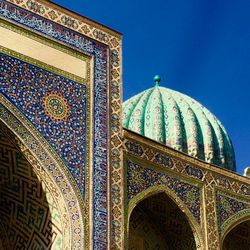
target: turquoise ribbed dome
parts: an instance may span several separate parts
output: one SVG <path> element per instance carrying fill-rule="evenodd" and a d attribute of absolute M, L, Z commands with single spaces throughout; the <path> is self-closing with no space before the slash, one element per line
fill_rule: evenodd
<path fill-rule="evenodd" d="M 159 87 L 157 83 L 156 86 L 138 94 L 123 103 L 123 126 L 128 129 L 178 150 L 205 161 L 222 167 L 231 170 L 235 171 L 235 159 L 233 146 L 225 129 L 218 119 L 209 111 L 199 103 L 193 99 L 183 94 L 164 87 Z"/>

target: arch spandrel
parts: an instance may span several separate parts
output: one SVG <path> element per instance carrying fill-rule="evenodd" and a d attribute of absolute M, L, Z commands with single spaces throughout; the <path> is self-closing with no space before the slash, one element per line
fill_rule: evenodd
<path fill-rule="evenodd" d="M 235 228 L 242 223 L 250 221 L 250 209 L 246 209 L 241 211 L 240 211 L 235 214 L 228 219 L 222 226 L 221 235 L 220 239 L 221 247 L 223 246 L 223 243 L 228 234 Z"/>
<path fill-rule="evenodd" d="M 216 193 L 217 216 L 217 217 L 220 240 L 221 244 L 222 242 L 228 233 L 230 231 L 236 226 L 240 223 L 246 220 L 250 219 L 250 202 L 248 198 L 241 195 L 230 193 L 220 190 L 219 189 Z"/>
<path fill-rule="evenodd" d="M 38 134 L 44 138 L 50 145 L 56 153 L 65 163 L 79 188 L 83 196 L 85 195 L 86 173 L 89 166 L 89 153 L 90 149 L 89 145 L 90 115 L 90 85 L 89 81 L 90 75 L 90 57 L 85 56 L 85 54 L 76 55 L 77 59 L 86 63 L 86 79 L 79 77 L 50 65 L 50 62 L 42 62 L 40 58 L 32 58 L 18 50 L 18 45 L 15 51 L 9 48 L 4 47 L 0 45 L 1 86 L 1 94 L 7 98 L 23 115 L 32 125 Z M 64 46 L 60 46 L 56 43 L 36 37 L 34 34 L 6 23 L 1 23 L 0 19 L 0 28 L 3 26 L 8 32 L 13 34 L 14 43 L 18 43 L 17 35 L 22 35 L 19 40 L 26 39 L 33 40 L 40 46 L 45 46 L 45 48 L 36 48 L 44 52 L 39 54 L 48 54 L 47 48 L 49 48 L 48 43 L 56 52 L 67 51 L 72 58 L 74 53 Z M 29 42 L 23 47 L 28 47 Z M 31 48 L 34 45 L 30 44 Z"/>
<path fill-rule="evenodd" d="M 202 189 L 198 182 L 194 184 L 185 180 L 185 181 L 177 176 L 173 175 L 167 171 L 162 171 L 155 167 L 149 166 L 145 163 L 139 163 L 131 157 L 130 159 L 126 159 L 125 164 L 126 168 L 127 180 L 126 184 L 127 192 L 127 201 L 132 200 L 135 196 L 151 187 L 164 185 L 176 195 L 185 205 L 191 213 L 195 221 L 199 224 L 201 223 L 202 215 L 202 209 L 200 205 L 202 197 Z"/>
<path fill-rule="evenodd" d="M 129 219 L 132 212 L 136 205 L 148 197 L 161 192 L 165 193 L 185 214 L 191 227 L 196 241 L 197 249 L 204 249 L 203 237 L 204 237 L 201 227 L 202 214 L 203 214 L 201 205 L 202 194 L 201 187 L 182 180 L 181 178 L 177 178 L 167 171 L 161 171 L 157 168 L 150 167 L 139 161 L 140 163 L 132 157 L 127 156 L 125 161 L 126 177 L 127 180 L 126 185 L 126 193 L 127 213 L 127 218 L 125 218 L 126 223 L 125 227 L 127 232 L 128 232 Z"/>
<path fill-rule="evenodd" d="M 15 142 L 24 156 L 32 166 L 39 179 L 43 181 L 43 187 L 47 194 L 47 199 L 48 199 L 56 203 L 59 210 L 63 231 L 62 229 L 63 249 L 82 249 L 84 245 L 84 232 L 83 213 L 84 205 L 80 193 L 67 169 L 50 147 L 41 137 L 39 139 L 39 133 L 34 128 L 23 116 L 19 111 L 2 96 L 0 96 L 0 120 L 6 127 L 5 132 L 10 135 L 15 134 Z"/>

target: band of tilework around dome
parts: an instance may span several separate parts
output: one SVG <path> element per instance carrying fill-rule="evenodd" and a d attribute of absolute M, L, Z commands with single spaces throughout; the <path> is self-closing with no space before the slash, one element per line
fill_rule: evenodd
<path fill-rule="evenodd" d="M 189 155 L 224 168 L 235 171 L 235 160 L 233 147 L 229 137 L 224 127 L 216 117 L 202 105 L 190 97 L 173 90 L 157 85 L 156 86 L 138 94 L 123 103 L 123 123 L 124 127 L 149 138 L 183 152 Z"/>

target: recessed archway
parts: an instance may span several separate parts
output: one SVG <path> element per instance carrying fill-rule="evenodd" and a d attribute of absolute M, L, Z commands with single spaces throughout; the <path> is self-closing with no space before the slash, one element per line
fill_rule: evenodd
<path fill-rule="evenodd" d="M 11 104 L 4 97 L 0 95 L 0 127 L 8 137 L 12 137 L 11 142 L 32 167 L 32 171 L 40 183 L 49 205 L 50 214 L 53 221 L 54 208 L 58 209 L 60 220 L 62 227 L 62 249 L 82 249 L 84 246 L 84 232 L 83 213 L 84 205 L 81 198 L 79 190 L 75 187 L 75 183 L 67 168 L 61 160 L 55 153 L 51 147 L 39 133 L 34 128 L 30 122 Z M 0 225 L 0 231 L 1 235 L 6 235 L 6 230 Z M 49 236 L 54 239 L 55 235 L 53 234 Z M 54 249 L 60 249 L 56 244 Z M 5 244 L 1 238 L 1 244 Z M 54 242 L 53 240 L 49 242 Z M 48 249 L 53 249 L 52 247 Z"/>
<path fill-rule="evenodd" d="M 148 197 L 138 203 L 133 210 L 130 216 L 129 225 L 129 250 L 139 250 L 150 249 L 169 250 L 167 249 L 176 250 L 197 249 L 194 234 L 186 216 L 173 201 L 163 192 L 155 194 Z"/>
<path fill-rule="evenodd" d="M 32 166 L 27 160 L 19 147 L 15 137 L 4 124 L 0 122 L 0 226 L 1 224 L 0 235 L 1 249 L 11 250 L 20 249 L 63 249 L 62 242 L 63 229 L 62 224 L 62 216 L 54 198 L 46 184 L 34 170 Z"/>
<path fill-rule="evenodd" d="M 244 250 L 249 250 L 250 248 L 250 219 L 245 221 L 244 221 L 232 228 L 227 234 L 224 239 L 223 243 L 222 250 L 233 250 L 237 249 Z"/>

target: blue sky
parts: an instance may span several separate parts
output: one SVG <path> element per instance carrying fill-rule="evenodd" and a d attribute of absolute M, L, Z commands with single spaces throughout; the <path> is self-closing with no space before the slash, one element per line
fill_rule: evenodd
<path fill-rule="evenodd" d="M 242 173 L 244 168 L 250 165 L 250 41 L 250 0 L 158 0 L 150 1 L 126 0 L 120 1 L 102 0 L 53 0 L 57 3 L 94 20 L 104 24 L 123 33 L 123 96 L 124 100 L 148 88 L 153 86 L 153 76 L 158 73 L 162 78 L 161 85 L 184 93 L 194 98 L 215 114 L 225 127 L 234 145 L 238 172 Z"/>

